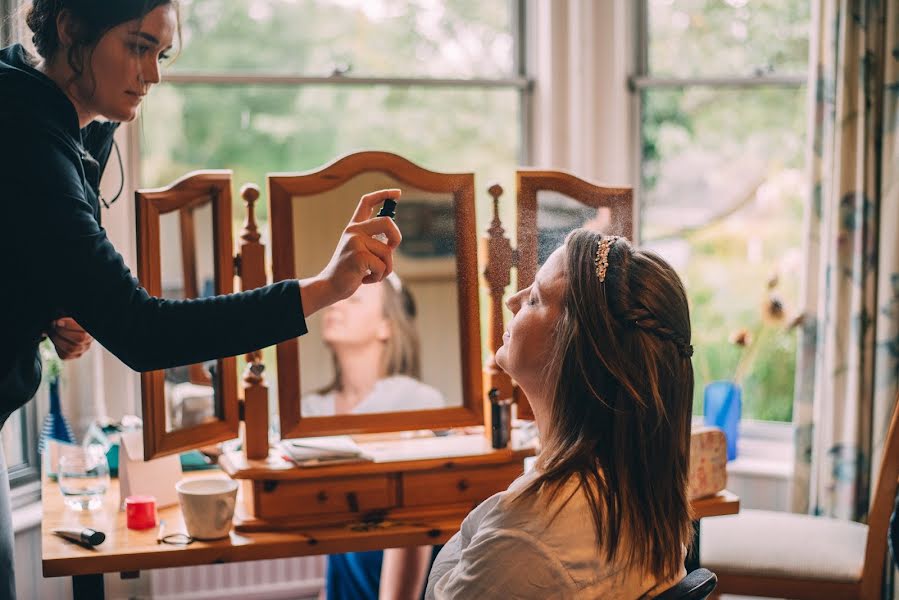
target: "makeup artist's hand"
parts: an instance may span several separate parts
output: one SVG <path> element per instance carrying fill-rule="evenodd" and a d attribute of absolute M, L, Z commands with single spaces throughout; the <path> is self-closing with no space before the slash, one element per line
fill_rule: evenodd
<path fill-rule="evenodd" d="M 342 234 L 332 257 L 323 271 L 315 277 L 300 281 L 303 310 L 307 317 L 322 308 L 352 295 L 361 284 L 379 282 L 393 271 L 393 250 L 400 244 L 402 236 L 394 221 L 388 217 L 371 217 L 372 211 L 389 198 L 399 200 L 402 191 L 398 189 L 386 189 L 367 194 L 362 197 L 352 218 Z M 373 238 L 377 234 L 383 234 L 386 238 L 386 244 Z"/>
<path fill-rule="evenodd" d="M 84 354 L 90 347 L 93 339 L 73 318 L 65 317 L 53 321 L 47 334 L 54 346 L 59 357 L 64 360 L 77 358 Z"/>

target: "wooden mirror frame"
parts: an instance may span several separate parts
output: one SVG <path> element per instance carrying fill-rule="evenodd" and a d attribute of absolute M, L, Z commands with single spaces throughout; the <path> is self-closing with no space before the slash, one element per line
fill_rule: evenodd
<path fill-rule="evenodd" d="M 585 180 L 565 171 L 557 170 L 521 169 L 516 172 L 517 208 L 517 244 L 515 253 L 518 291 L 531 285 L 539 267 L 537 253 L 538 249 L 537 198 L 539 191 L 556 192 L 592 208 L 608 208 L 613 214 L 612 223 L 620 226 L 610 233 L 623 236 L 634 242 L 633 233 L 634 212 L 633 187 L 614 187 Z M 533 420 L 533 413 L 526 397 L 519 387 L 515 385 L 513 393 L 517 404 L 519 418 Z"/>
<path fill-rule="evenodd" d="M 474 194 L 474 175 L 470 173 L 449 174 L 429 171 L 397 155 L 385 152 L 368 151 L 347 155 L 320 169 L 296 174 L 283 173 L 268 174 L 267 182 L 271 213 L 273 269 L 274 281 L 295 278 L 293 216 L 295 196 L 318 194 L 332 190 L 364 173 L 381 172 L 395 179 L 398 185 L 405 185 L 426 192 L 452 194 L 454 200 L 456 261 L 459 289 L 458 298 L 462 376 L 462 406 L 441 409 L 312 417 L 302 417 L 298 340 L 292 339 L 277 345 L 278 387 L 282 439 L 318 435 L 370 433 L 416 429 L 440 429 L 483 424 L 483 418 L 479 296 Z M 397 210 L 402 211 L 402 199 Z M 340 232 L 335 232 L 335 244 Z"/>
<path fill-rule="evenodd" d="M 138 279 L 152 297 L 161 295 L 161 243 L 160 216 L 175 211 L 190 215 L 193 208 L 206 201 L 212 201 L 215 281 L 215 294 L 227 294 L 233 292 L 234 276 L 231 197 L 232 172 L 228 170 L 206 170 L 190 172 L 167 187 L 137 190 L 135 194 L 137 230 Z M 144 444 L 144 455 L 146 460 L 237 437 L 239 426 L 237 395 L 237 367 L 235 357 L 218 359 L 219 390 L 223 417 L 216 421 L 167 432 L 163 369 L 141 373 Z M 185 250 L 193 248 L 194 233 L 191 219 L 181 219 L 182 257 L 185 278 L 195 269 L 196 257 Z M 193 382 L 196 373 L 191 370 L 190 377 Z M 185 293 L 191 284 L 185 283 Z"/>

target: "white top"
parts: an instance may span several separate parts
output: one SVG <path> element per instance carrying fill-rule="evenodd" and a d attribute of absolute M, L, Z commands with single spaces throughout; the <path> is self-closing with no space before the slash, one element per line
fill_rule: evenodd
<path fill-rule="evenodd" d="M 654 577 L 620 569 L 608 564 L 597 546 L 595 529 L 586 496 L 574 479 L 568 482 L 548 507 L 538 494 L 514 505 L 509 502 L 511 492 L 523 489 L 537 474 L 532 472 L 519 477 L 506 491 L 496 494 L 475 508 L 463 521 L 460 531 L 450 539 L 438 555 L 429 576 L 426 600 L 477 599 L 637 599 L 646 594 L 657 594 L 672 586 L 687 574 L 684 569 L 676 579 L 659 583 Z"/>
<path fill-rule="evenodd" d="M 352 414 L 363 414 L 446 408 L 446 403 L 442 393 L 435 388 L 405 375 L 394 375 L 378 381 L 368 396 L 351 411 Z M 333 391 L 326 394 L 309 394 L 302 397 L 301 411 L 302 417 L 332 416 L 336 414 L 335 403 L 336 395 Z"/>

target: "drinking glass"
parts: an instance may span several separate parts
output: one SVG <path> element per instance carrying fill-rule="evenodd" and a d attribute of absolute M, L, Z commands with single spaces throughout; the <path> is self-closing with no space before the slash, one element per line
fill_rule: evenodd
<path fill-rule="evenodd" d="M 79 446 L 67 448 L 59 460 L 58 475 L 59 486 L 67 506 L 76 510 L 94 510 L 100 507 L 110 482 L 109 467 L 103 447 L 99 445 L 91 445 L 86 447 Z"/>

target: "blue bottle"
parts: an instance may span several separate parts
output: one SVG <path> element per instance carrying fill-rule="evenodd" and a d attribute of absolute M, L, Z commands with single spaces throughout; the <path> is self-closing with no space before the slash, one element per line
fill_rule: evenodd
<path fill-rule="evenodd" d="M 49 389 L 50 405 L 50 409 L 44 420 L 41 431 L 39 442 L 39 453 L 43 453 L 45 447 L 48 439 L 53 439 L 69 443 L 74 443 L 74 435 L 70 425 L 61 412 L 61 407 L 59 389 L 59 378 L 55 377 L 50 380 Z"/>
<path fill-rule="evenodd" d="M 737 444 L 739 432 L 739 425 L 742 409 L 742 396 L 740 386 L 732 381 L 716 381 L 707 384 L 704 390 L 704 420 L 706 425 L 721 428 L 725 434 L 727 445 L 727 460 L 731 461 L 737 457 Z"/>

